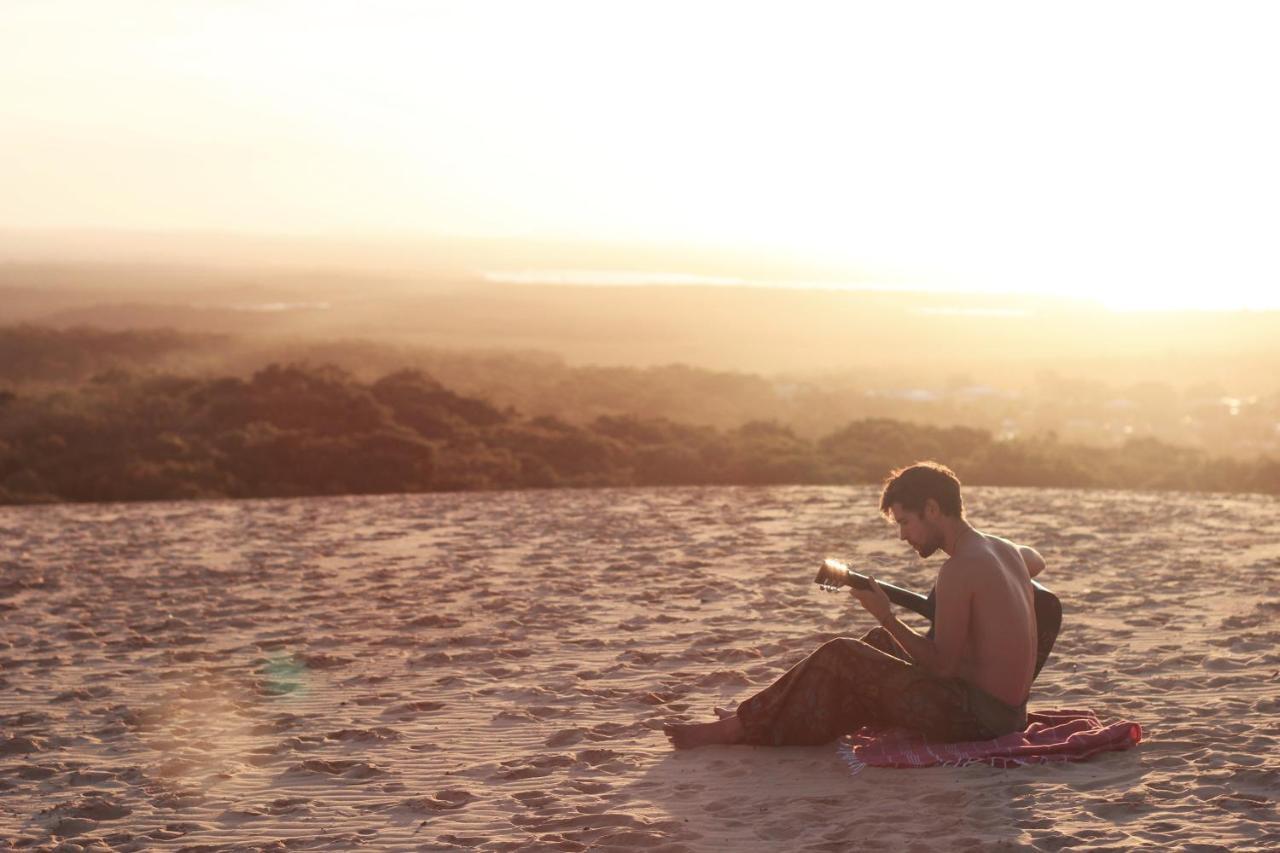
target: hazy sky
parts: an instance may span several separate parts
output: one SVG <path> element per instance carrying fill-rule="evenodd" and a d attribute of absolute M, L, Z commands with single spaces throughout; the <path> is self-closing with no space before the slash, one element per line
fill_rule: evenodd
<path fill-rule="evenodd" d="M 0 17 L 0 226 L 207 229 L 279 233 L 443 233 L 776 246 L 869 267 L 985 286 L 1105 296 L 1115 304 L 1280 306 L 1280 144 L 1278 11 L 1269 3 L 967 3 L 531 2 L 307 2 L 3 0 Z"/>

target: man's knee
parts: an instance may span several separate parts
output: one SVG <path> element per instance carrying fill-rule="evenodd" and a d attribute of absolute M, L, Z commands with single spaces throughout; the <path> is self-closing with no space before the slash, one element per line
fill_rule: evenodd
<path fill-rule="evenodd" d="M 886 630 L 884 648 L 877 642 L 868 642 L 864 639 L 857 639 L 845 637 L 833 639 L 824 644 L 814 653 L 813 657 L 826 661 L 839 661 L 846 662 L 855 661 L 868 664 L 883 664 L 889 662 L 901 663 L 907 660 L 904 655 L 895 648 L 891 635 Z"/>
<path fill-rule="evenodd" d="M 879 646 L 887 641 L 892 643 L 892 636 L 887 629 L 881 626 L 877 626 L 864 634 L 860 640 L 874 646 Z"/>
<path fill-rule="evenodd" d="M 867 644 L 859 639 L 847 637 L 839 637 L 831 640 L 823 644 L 815 653 L 826 657 L 845 657 L 859 655 L 868 650 Z"/>
<path fill-rule="evenodd" d="M 901 656 L 899 646 L 889 631 L 883 627 L 878 626 L 867 632 L 860 640 L 878 650 L 897 657 Z"/>

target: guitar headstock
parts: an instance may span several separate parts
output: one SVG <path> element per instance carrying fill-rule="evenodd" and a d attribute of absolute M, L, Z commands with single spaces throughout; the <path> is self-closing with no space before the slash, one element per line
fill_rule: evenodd
<path fill-rule="evenodd" d="M 838 590 L 849 581 L 849 569 L 846 564 L 838 560 L 828 558 L 823 561 L 813 581 L 824 591 L 833 592 Z"/>

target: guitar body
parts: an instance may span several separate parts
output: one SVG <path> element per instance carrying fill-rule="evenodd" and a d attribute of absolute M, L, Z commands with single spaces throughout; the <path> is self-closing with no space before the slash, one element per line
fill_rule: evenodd
<path fill-rule="evenodd" d="M 1032 579 L 1033 599 L 1037 629 L 1037 647 L 1036 664 L 1033 678 L 1038 675 L 1049 657 L 1061 627 L 1062 611 L 1060 600 L 1051 590 Z M 927 597 L 888 583 L 878 581 L 879 585 L 893 603 L 911 610 L 933 622 L 936 610 L 936 589 L 931 589 Z M 825 560 L 814 581 L 825 589 L 835 589 L 845 585 L 855 588 L 867 588 L 868 581 L 867 576 L 853 571 L 837 560 Z M 925 636 L 931 638 L 935 635 L 933 624 Z"/>

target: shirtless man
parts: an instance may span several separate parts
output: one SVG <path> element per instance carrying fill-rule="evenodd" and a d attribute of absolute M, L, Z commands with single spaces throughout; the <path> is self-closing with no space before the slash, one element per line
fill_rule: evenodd
<path fill-rule="evenodd" d="M 887 596 L 873 580 L 871 590 L 852 590 L 857 602 L 881 624 L 860 639 L 841 638 L 827 642 L 772 684 L 734 709 L 716 709 L 719 721 L 700 724 L 668 724 L 663 728 L 676 749 L 715 744 L 797 745 L 822 743 L 866 725 L 894 726 L 913 729 L 940 740 L 983 740 L 1021 729 L 1026 725 L 1026 704 L 1036 665 L 1037 631 L 1031 579 L 1044 569 L 1044 561 L 1034 549 L 979 531 L 965 520 L 958 477 L 944 465 L 922 462 L 890 473 L 882 493 L 880 511 L 897 525 L 899 536 L 924 558 L 942 549 L 948 556 L 937 574 L 934 637 L 922 636 L 896 618 Z"/>

